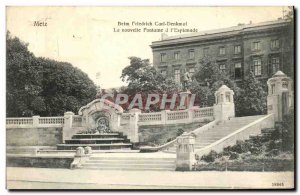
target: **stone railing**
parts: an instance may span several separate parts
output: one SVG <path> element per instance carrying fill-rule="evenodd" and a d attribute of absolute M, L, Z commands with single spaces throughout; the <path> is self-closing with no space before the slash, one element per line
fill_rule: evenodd
<path fill-rule="evenodd" d="M 247 125 L 246 125 L 230 134 L 215 142 L 205 147 L 195 151 L 195 153 L 199 155 L 200 156 L 202 156 L 209 153 L 209 152 L 213 150 L 217 152 L 220 152 L 226 147 L 234 145 L 239 140 L 243 140 L 248 139 L 250 135 L 256 135 L 260 134 L 262 129 L 265 128 L 273 128 L 274 126 L 274 117 L 273 113 L 268 115 L 262 116 L 262 118 L 260 118 Z"/>
<path fill-rule="evenodd" d="M 18 118 L 6 118 L 6 127 L 9 128 L 23 128 L 42 127 L 62 127 L 64 123 L 64 117 L 46 117 L 32 116 L 34 117 Z"/>
<path fill-rule="evenodd" d="M 213 113 L 213 107 L 207 107 L 205 108 L 196 108 L 188 110 L 174 111 L 165 110 L 160 112 L 146 113 L 142 113 L 138 114 L 138 118 L 137 125 L 150 125 L 165 124 L 188 123 L 195 122 L 207 119 L 208 120 L 214 120 Z M 14 118 L 6 118 L 6 128 L 20 128 L 41 127 L 63 127 L 65 122 L 64 116 L 50 117 L 46 117 L 32 116 L 34 117 Z M 77 115 L 72 115 L 72 127 L 82 127 L 85 122 L 81 116 Z M 130 121 L 131 113 L 123 113 L 120 118 L 120 125 L 129 125 Z"/>
<path fill-rule="evenodd" d="M 208 117 L 212 117 L 214 116 L 213 113 L 214 115 L 213 111 L 213 107 L 204 107 L 206 108 L 202 108 L 195 110 L 194 109 L 193 118 L 199 118 Z"/>
<path fill-rule="evenodd" d="M 162 112 L 156 112 L 152 113 L 143 113 L 139 114 L 139 117 L 138 122 L 157 122 L 155 121 L 161 122 L 162 118 Z"/>
<path fill-rule="evenodd" d="M 203 108 L 195 108 L 187 110 L 176 111 L 172 111 L 166 110 L 159 112 L 147 113 L 143 113 L 139 114 L 138 123 L 138 125 L 145 125 L 166 124 L 187 123 L 188 123 L 201 121 L 206 119 L 211 121 L 214 119 L 213 108 L 214 107 L 207 107 Z"/>
<path fill-rule="evenodd" d="M 62 126 L 64 123 L 64 117 L 39 117 L 38 120 L 38 125 L 43 125 L 41 126 L 48 125 L 55 125 Z"/>
<path fill-rule="evenodd" d="M 33 118 L 29 117 L 25 117 L 27 118 L 6 118 L 6 126 L 32 126 L 33 124 Z"/>

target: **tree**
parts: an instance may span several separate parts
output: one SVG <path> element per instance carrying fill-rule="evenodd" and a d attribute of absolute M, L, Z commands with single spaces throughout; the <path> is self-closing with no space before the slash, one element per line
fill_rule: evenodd
<path fill-rule="evenodd" d="M 243 81 L 241 87 L 243 89 L 240 94 L 240 95 L 236 97 L 236 102 L 238 102 L 238 104 L 236 104 L 236 115 L 239 116 L 248 116 L 255 115 L 266 114 L 267 108 L 267 94 L 265 90 L 263 88 L 262 83 L 258 81 L 252 71 L 251 70 L 249 76 L 245 79 Z"/>
<path fill-rule="evenodd" d="M 28 45 L 23 42 L 16 37 L 12 37 L 8 31 L 6 38 L 7 48 L 7 54 L 6 58 L 7 62 L 7 89 L 6 93 L 7 97 L 7 117 L 31 116 L 34 115 L 49 116 L 62 115 L 67 111 L 77 112 L 80 107 L 95 98 L 96 92 L 96 88 L 94 84 L 85 73 L 66 62 L 60 62 L 48 59 L 35 57 L 28 49 Z"/>
<path fill-rule="evenodd" d="M 215 98 L 214 94 L 222 85 L 226 85 L 231 89 L 234 91 L 236 97 L 240 94 L 240 90 L 237 86 L 235 82 L 229 77 L 227 72 L 221 72 L 216 61 L 211 57 L 209 56 L 199 60 L 200 66 L 197 70 L 193 76 L 193 81 L 191 85 L 191 92 L 196 94 L 196 104 L 199 104 L 203 106 L 212 106 L 215 102 Z"/>
<path fill-rule="evenodd" d="M 128 84 L 127 88 L 121 89 L 121 92 L 129 95 L 129 103 L 136 94 L 142 94 L 143 104 L 144 106 L 147 99 L 147 94 L 159 94 L 160 96 L 163 94 L 168 94 L 170 95 L 178 92 L 179 87 L 171 77 L 171 79 L 166 77 L 159 72 L 149 63 L 149 59 L 143 59 L 136 57 L 129 57 L 130 64 L 122 70 L 122 74 L 121 77 L 122 81 L 126 81 Z M 160 102 L 152 106 L 150 111 L 158 111 L 159 109 Z M 122 105 L 126 109 L 128 105 Z"/>

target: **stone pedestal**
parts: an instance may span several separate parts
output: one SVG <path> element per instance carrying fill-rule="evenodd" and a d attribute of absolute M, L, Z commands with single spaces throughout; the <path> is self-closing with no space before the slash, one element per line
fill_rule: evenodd
<path fill-rule="evenodd" d="M 235 109 L 234 100 L 233 98 L 234 92 L 229 88 L 225 85 L 223 85 L 215 92 L 215 96 L 216 102 L 214 105 L 214 117 L 216 121 L 224 121 L 228 120 L 233 117 L 235 117 Z"/>
<path fill-rule="evenodd" d="M 194 103 L 194 100 L 192 100 L 192 93 L 189 91 L 185 91 L 187 92 L 181 92 L 179 93 L 180 97 L 179 95 L 180 99 L 179 106 L 177 108 L 180 110 L 188 109 L 189 107 L 194 106 L 189 104 L 193 103 L 192 104 Z"/>
<path fill-rule="evenodd" d="M 286 76 L 283 72 L 279 71 L 275 74 L 274 76 L 267 81 L 268 87 L 268 95 L 267 100 L 268 110 L 268 114 L 274 114 L 274 120 L 277 121 L 282 121 L 282 119 L 283 115 L 288 114 L 290 111 L 294 106 L 294 94 L 292 84 L 293 86 L 293 82 L 291 78 Z"/>
<path fill-rule="evenodd" d="M 39 125 L 39 120 L 40 116 L 36 115 L 37 116 L 32 116 L 33 122 L 33 127 L 38 127 Z"/>
<path fill-rule="evenodd" d="M 63 143 L 66 139 L 70 139 L 73 134 L 72 127 L 73 118 L 74 114 L 73 112 L 65 112 L 64 115 L 64 123 L 62 135 L 63 139 Z"/>
<path fill-rule="evenodd" d="M 196 162 L 194 150 L 195 139 L 195 135 L 194 134 L 190 134 L 186 132 L 181 135 L 181 136 L 177 138 L 177 142 L 176 159 L 176 170 L 179 171 L 187 171 L 192 170 L 193 166 Z"/>
<path fill-rule="evenodd" d="M 138 116 L 141 112 L 141 110 L 136 108 L 129 110 L 130 115 L 129 126 L 129 131 L 127 135 L 130 140 L 132 143 L 136 143 L 139 142 L 138 129 Z"/>

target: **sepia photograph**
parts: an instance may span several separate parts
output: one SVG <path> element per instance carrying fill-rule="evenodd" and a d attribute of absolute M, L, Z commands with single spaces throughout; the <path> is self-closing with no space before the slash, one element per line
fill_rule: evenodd
<path fill-rule="evenodd" d="M 295 141 L 295 80 L 296 76 L 295 43 L 295 7 L 291 6 L 154 6 L 145 7 L 97 6 L 12 6 L 6 6 L 6 47 L 6 113 L 6 189 L 13 190 L 199 190 L 294 190 L 296 186 Z"/>

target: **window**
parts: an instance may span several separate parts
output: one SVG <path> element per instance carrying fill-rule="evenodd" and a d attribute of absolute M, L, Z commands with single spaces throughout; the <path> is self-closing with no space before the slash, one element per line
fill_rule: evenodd
<path fill-rule="evenodd" d="M 252 45 L 252 49 L 253 51 L 260 50 L 261 49 L 261 45 L 260 42 L 253 42 Z"/>
<path fill-rule="evenodd" d="M 234 54 L 240 54 L 241 52 L 241 46 L 240 45 L 236 45 L 235 47 L 234 45 Z"/>
<path fill-rule="evenodd" d="M 178 51 L 179 52 L 174 52 L 174 58 L 175 60 L 179 60 L 180 58 L 180 52 Z"/>
<path fill-rule="evenodd" d="M 168 75 L 167 74 L 167 71 L 165 70 L 161 70 L 161 74 L 164 76 Z"/>
<path fill-rule="evenodd" d="M 221 47 L 219 47 L 219 55 L 225 55 L 225 47 L 223 46 Z"/>
<path fill-rule="evenodd" d="M 275 92 L 275 84 L 272 84 L 271 87 L 271 94 L 274 94 Z"/>
<path fill-rule="evenodd" d="M 285 81 L 283 81 L 282 86 L 282 88 L 288 88 L 288 83 Z"/>
<path fill-rule="evenodd" d="M 179 69 L 175 69 L 174 72 L 174 76 L 175 82 L 180 83 L 180 70 Z"/>
<path fill-rule="evenodd" d="M 203 51 L 204 57 L 207 57 L 209 53 L 209 48 L 204 48 Z"/>
<path fill-rule="evenodd" d="M 188 69 L 190 70 L 187 72 L 189 72 L 191 76 L 195 73 L 195 69 L 196 68 L 192 67 Z"/>
<path fill-rule="evenodd" d="M 272 75 L 276 73 L 279 69 L 280 61 L 279 62 L 279 57 L 272 57 L 271 60 L 271 73 Z"/>
<path fill-rule="evenodd" d="M 238 79 L 242 77 L 242 67 L 241 62 L 238 62 L 234 64 L 234 76 L 237 80 Z"/>
<path fill-rule="evenodd" d="M 195 53 L 193 49 L 192 49 L 190 50 L 189 51 L 189 59 L 194 59 L 195 57 Z"/>
<path fill-rule="evenodd" d="M 226 71 L 226 65 L 225 64 L 221 64 L 220 63 L 219 68 L 222 73 L 225 73 Z"/>
<path fill-rule="evenodd" d="M 161 62 L 165 62 L 166 60 L 166 53 L 161 53 Z"/>
<path fill-rule="evenodd" d="M 254 70 L 254 75 L 256 76 L 260 76 L 261 74 L 261 59 L 255 59 L 253 60 Z"/>
<path fill-rule="evenodd" d="M 277 39 L 273 40 L 271 40 L 271 49 L 278 49 L 279 47 L 279 40 Z"/>

